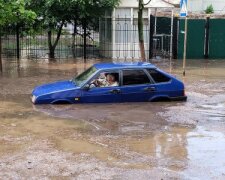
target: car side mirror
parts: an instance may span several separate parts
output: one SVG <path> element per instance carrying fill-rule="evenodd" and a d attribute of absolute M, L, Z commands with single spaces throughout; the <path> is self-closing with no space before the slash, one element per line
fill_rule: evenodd
<path fill-rule="evenodd" d="M 87 84 L 82 88 L 87 91 L 90 89 L 90 85 L 88 84 Z"/>

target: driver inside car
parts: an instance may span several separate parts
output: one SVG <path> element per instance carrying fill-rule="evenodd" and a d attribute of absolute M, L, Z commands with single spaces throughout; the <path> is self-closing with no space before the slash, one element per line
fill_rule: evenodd
<path fill-rule="evenodd" d="M 90 88 L 97 87 L 107 87 L 118 86 L 119 84 L 117 80 L 116 82 L 116 78 L 114 74 L 107 73 L 107 74 L 102 73 L 97 79 L 93 80 L 90 86 Z"/>

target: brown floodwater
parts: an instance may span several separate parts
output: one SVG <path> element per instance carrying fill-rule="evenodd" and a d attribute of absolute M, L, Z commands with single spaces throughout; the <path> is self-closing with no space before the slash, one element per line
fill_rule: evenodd
<path fill-rule="evenodd" d="M 126 103 L 112 104 L 47 105 L 32 105 L 30 98 L 31 91 L 37 85 L 63 79 L 69 79 L 85 70 L 93 64 L 101 61 L 89 60 L 85 63 L 81 60 L 64 60 L 53 62 L 42 60 L 33 61 L 24 59 L 19 61 L 13 60 L 4 60 L 2 71 L 0 75 L 0 179 L 27 179 L 32 177 L 36 179 L 42 178 L 59 179 L 152 179 L 225 179 L 225 60 L 187 60 L 186 76 L 182 77 L 182 63 L 178 60 L 171 61 L 165 60 L 154 60 L 153 63 L 168 72 L 172 73 L 185 82 L 188 99 L 187 102 Z"/>

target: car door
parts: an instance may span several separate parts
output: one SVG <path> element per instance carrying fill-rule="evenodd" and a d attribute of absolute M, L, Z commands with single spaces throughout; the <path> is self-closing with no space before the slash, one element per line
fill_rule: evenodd
<path fill-rule="evenodd" d="M 106 103 L 117 102 L 121 102 L 121 92 L 120 85 L 118 86 L 100 87 L 96 87 L 88 89 L 83 89 L 81 100 L 81 102 L 88 103 Z M 118 73 L 117 81 L 119 82 L 119 75 L 120 77 L 119 71 L 115 72 L 116 71 L 110 72 L 112 71 L 107 71 L 107 73 Z M 101 72 L 95 76 L 100 76 L 100 73 L 104 73 L 105 72 Z"/>
<path fill-rule="evenodd" d="M 155 86 L 157 89 L 157 93 L 156 91 L 155 97 L 172 97 L 177 95 L 177 92 L 181 97 L 183 93 L 183 91 L 181 91 L 178 93 L 176 89 L 176 86 L 173 86 L 171 82 L 172 82 L 171 78 L 167 76 L 158 70 L 154 69 L 147 69 L 148 72 L 153 80 L 154 80 Z"/>
<path fill-rule="evenodd" d="M 122 84 L 121 89 L 122 101 L 125 102 L 139 102 L 148 101 L 154 96 L 156 89 L 155 85 L 154 85 L 146 72 L 142 69 L 126 69 L 122 70 Z"/>

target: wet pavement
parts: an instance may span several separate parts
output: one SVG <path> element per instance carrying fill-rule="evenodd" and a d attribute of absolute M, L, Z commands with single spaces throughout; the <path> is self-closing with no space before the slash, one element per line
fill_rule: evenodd
<path fill-rule="evenodd" d="M 156 60 L 152 62 L 165 70 L 172 73 L 185 82 L 188 101 L 184 102 L 125 103 L 117 104 L 90 104 L 68 105 L 44 105 L 34 106 L 30 101 L 30 94 L 34 86 L 58 80 L 69 79 L 73 76 L 78 74 L 96 62 L 89 60 L 87 64 L 79 60 L 60 61 L 53 63 L 43 60 L 32 61 L 23 59 L 19 62 L 12 60 L 3 61 L 3 70 L 0 76 L 0 179 L 27 179 L 31 177 L 35 179 L 45 178 L 52 179 L 142 179 L 225 179 L 225 60 L 219 60 L 189 60 L 187 64 L 186 77 L 182 77 L 182 66 L 181 61 Z"/>

